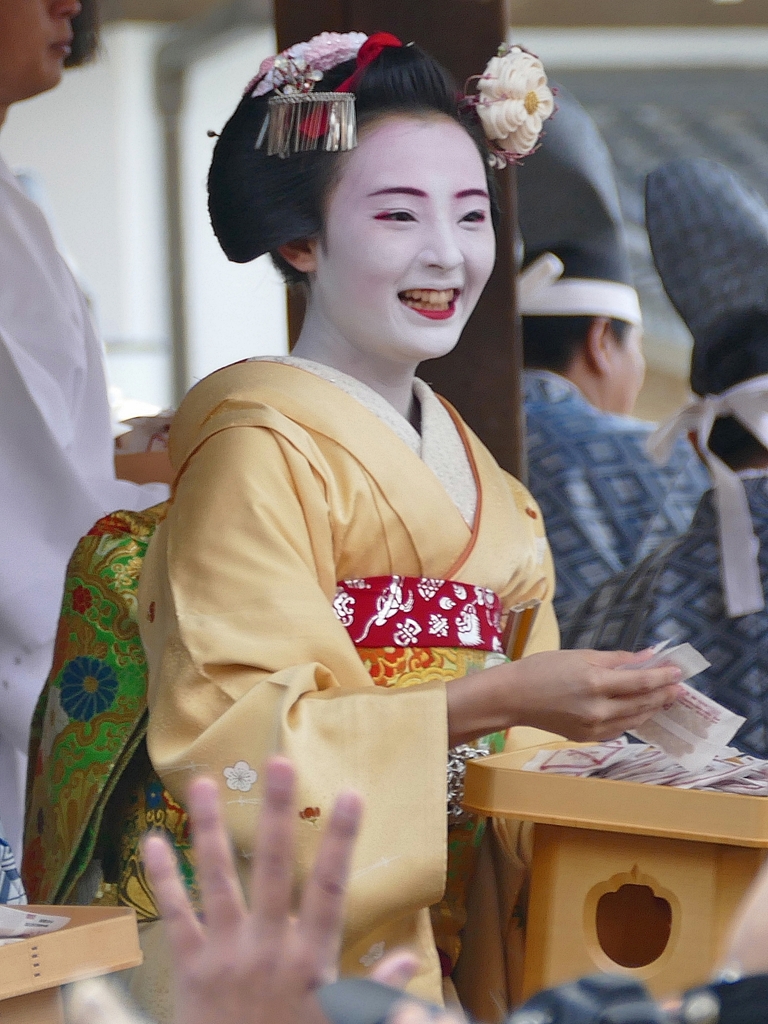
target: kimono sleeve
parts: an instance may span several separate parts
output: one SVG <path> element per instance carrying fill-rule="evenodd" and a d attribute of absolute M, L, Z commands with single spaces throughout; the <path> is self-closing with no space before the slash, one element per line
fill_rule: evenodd
<path fill-rule="evenodd" d="M 308 811 L 299 826 L 298 853 L 300 875 L 310 865 L 321 826 L 338 791 L 350 786 L 363 794 L 367 813 L 356 853 L 349 902 L 349 939 L 366 933 L 384 918 L 435 903 L 443 892 L 446 850 L 446 782 L 447 710 L 443 683 L 389 690 L 374 686 L 331 603 L 335 592 L 334 511 L 328 504 L 325 482 L 333 467 L 308 444 L 301 450 L 282 434 L 260 427 L 235 427 L 210 436 L 189 461 L 181 477 L 168 516 L 151 542 L 140 584 L 140 623 L 150 668 L 148 748 L 152 762 L 168 789 L 183 801 L 185 783 L 196 773 L 208 773 L 219 781 L 235 846 L 246 857 L 254 836 L 263 759 L 279 751 L 297 765 L 300 806 Z"/>
<path fill-rule="evenodd" d="M 507 482 L 523 522 L 532 530 L 535 548 L 536 569 L 531 578 L 535 581 L 536 596 L 540 597 L 541 604 L 525 650 L 526 655 L 560 649 L 560 634 L 553 604 L 556 583 L 555 570 L 551 549 L 546 536 L 544 519 L 540 507 L 528 490 L 515 477 L 505 474 Z M 525 599 L 518 596 L 515 603 Z"/>

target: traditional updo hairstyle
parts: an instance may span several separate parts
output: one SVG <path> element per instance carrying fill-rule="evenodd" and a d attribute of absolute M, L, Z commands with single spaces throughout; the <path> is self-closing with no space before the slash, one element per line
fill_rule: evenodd
<path fill-rule="evenodd" d="M 208 180 L 209 210 L 213 229 L 226 256 L 233 262 L 246 263 L 268 252 L 289 285 L 307 281 L 306 275 L 293 268 L 277 251 L 281 245 L 321 235 L 327 197 L 345 154 L 314 151 L 297 153 L 285 158 L 267 155 L 266 146 L 256 149 L 256 142 L 267 113 L 269 94 L 254 99 L 249 89 L 225 127 L 215 147 Z M 415 44 L 401 47 L 386 47 L 362 72 L 354 89 L 358 132 L 377 119 L 394 113 L 417 116 L 444 115 L 463 127 L 474 141 L 486 170 L 494 228 L 499 224 L 493 175 L 488 162 L 489 150 L 483 130 L 474 110 L 459 108 L 460 92 L 447 70 Z M 331 92 L 356 71 L 354 58 L 329 70 L 315 86 L 317 92 Z"/>

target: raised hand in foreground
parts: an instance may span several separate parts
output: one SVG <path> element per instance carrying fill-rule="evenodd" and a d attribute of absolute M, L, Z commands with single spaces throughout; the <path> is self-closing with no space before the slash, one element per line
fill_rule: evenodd
<path fill-rule="evenodd" d="M 265 766 L 264 802 L 252 862 L 250 912 L 245 904 L 223 820 L 218 789 L 212 779 L 194 779 L 187 792 L 187 802 L 194 832 L 196 865 L 204 923 L 195 915 L 169 846 L 161 837 L 149 835 L 143 844 L 143 858 L 165 924 L 172 957 L 175 1018 L 180 1024 L 210 1024 L 214 1019 L 236 1024 L 292 1022 L 307 1024 L 325 1019 L 314 997 L 315 989 L 334 978 L 342 930 L 344 897 L 351 857 L 362 814 L 361 797 L 348 791 L 337 799 L 296 919 L 290 919 L 294 868 L 295 772 L 286 759 L 274 759 Z"/>
<path fill-rule="evenodd" d="M 265 764 L 264 804 L 253 854 L 250 911 L 243 896 L 224 823 L 217 784 L 209 778 L 194 779 L 186 795 L 193 830 L 196 864 L 204 921 L 196 916 L 169 845 L 161 836 L 148 836 L 143 845 L 144 861 L 167 932 L 174 979 L 174 1020 L 180 1024 L 327 1024 L 315 995 L 319 987 L 335 978 L 343 925 L 344 898 L 352 854 L 362 815 L 362 798 L 350 791 L 338 796 L 295 917 L 291 913 L 294 868 L 295 774 L 290 761 L 275 757 Z M 121 1010 L 114 994 L 102 991 L 98 983 L 88 983 L 74 996 L 70 1009 L 71 1024 L 137 1024 L 141 1019 Z M 416 959 L 406 951 L 383 960 L 372 977 L 384 984 L 402 987 L 416 971 Z"/>

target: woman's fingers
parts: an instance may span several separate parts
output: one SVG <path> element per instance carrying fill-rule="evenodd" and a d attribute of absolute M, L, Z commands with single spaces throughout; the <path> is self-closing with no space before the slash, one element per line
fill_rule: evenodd
<path fill-rule="evenodd" d="M 676 688 L 673 686 L 651 694 L 644 694 L 613 698 L 604 701 L 601 706 L 600 716 L 592 723 L 596 728 L 595 735 L 602 739 L 614 738 L 624 732 L 637 728 L 676 699 Z"/>
<path fill-rule="evenodd" d="M 611 681 L 614 694 L 618 695 L 633 694 L 660 694 L 666 689 L 674 687 L 682 681 L 682 672 L 678 667 L 671 665 L 650 669 L 619 669 L 612 672 L 616 679 Z"/>
<path fill-rule="evenodd" d="M 260 815 L 258 832 L 255 843 L 251 887 L 251 906 L 253 924 L 259 933 L 275 936 L 286 928 L 291 907 L 294 856 L 295 804 L 295 771 L 290 761 L 282 757 L 273 757 L 264 764 L 264 804 Z"/>
<path fill-rule="evenodd" d="M 632 693 L 622 696 L 599 695 L 585 702 L 574 719 L 574 726 L 567 735 L 572 739 L 583 741 L 601 741 L 614 738 L 628 730 L 636 728 L 674 701 L 677 696 L 677 686 L 671 685 L 649 692 Z"/>
<path fill-rule="evenodd" d="M 645 669 L 641 666 L 648 657 L 647 651 L 636 654 L 619 651 L 590 651 L 581 651 L 589 664 L 600 672 L 594 681 L 596 690 L 609 697 L 658 692 L 662 687 L 671 686 L 681 681 L 682 673 L 675 665 L 659 666 Z"/>
<path fill-rule="evenodd" d="M 615 669 L 625 666 L 640 663 L 650 657 L 650 652 L 646 651 L 638 653 L 632 653 L 624 651 L 609 651 L 583 650 L 578 653 L 583 654 L 591 664 L 602 668 Z"/>
<path fill-rule="evenodd" d="M 175 855 L 168 841 L 162 835 L 149 835 L 142 842 L 142 857 L 160 914 L 164 921 L 174 960 L 178 963 L 193 953 L 203 939 L 202 928 L 196 917 L 178 869 Z"/>
<path fill-rule="evenodd" d="M 682 674 L 679 668 L 671 665 L 652 669 L 616 669 L 601 671 L 600 676 L 596 679 L 594 687 L 596 694 L 613 699 L 628 698 L 641 698 L 660 706 L 676 698 L 677 694 L 675 687 L 681 680 Z"/>
<path fill-rule="evenodd" d="M 202 777 L 192 780 L 187 791 L 187 802 L 194 838 L 196 875 L 200 891 L 202 908 L 207 929 L 214 932 L 228 933 L 241 922 L 246 912 L 246 908 L 236 870 L 230 842 L 223 818 L 218 787 L 213 779 Z"/>
<path fill-rule="evenodd" d="M 325 980 L 335 968 L 343 930 L 344 901 L 354 847 L 361 823 L 363 807 L 362 799 L 357 793 L 349 791 L 338 795 L 329 822 L 322 837 L 312 872 L 305 886 L 297 923 L 297 932 L 305 952 L 309 951 L 319 976 L 318 980 Z"/>

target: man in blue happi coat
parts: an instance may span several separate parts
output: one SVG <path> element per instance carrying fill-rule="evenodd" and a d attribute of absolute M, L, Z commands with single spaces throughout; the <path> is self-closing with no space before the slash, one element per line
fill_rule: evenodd
<path fill-rule="evenodd" d="M 530 489 L 542 508 L 557 575 L 555 607 L 562 626 L 567 626 L 569 610 L 605 581 L 686 528 L 708 480 L 689 443 L 683 438 L 670 451 L 667 465 L 657 466 L 644 448 L 654 425 L 630 416 L 644 378 L 641 307 L 632 283 L 612 159 L 592 119 L 562 87 L 558 92 L 558 110 L 548 127 L 539 150 L 518 169 L 520 226 L 526 250 L 526 268 L 521 275 L 519 291 L 524 337 L 524 380 Z"/>
<path fill-rule="evenodd" d="M 697 397 L 655 435 L 653 446 L 662 458 L 676 436 L 689 432 L 710 472 L 712 487 L 702 498 L 689 529 L 678 539 L 666 544 L 631 570 L 606 583 L 575 612 L 563 640 L 568 647 L 638 650 L 663 639 L 692 643 L 712 664 L 693 681 L 698 688 L 747 720 L 734 741 L 747 753 L 768 757 L 768 615 L 764 598 L 768 577 L 768 206 L 730 171 L 704 159 L 675 161 L 650 174 L 647 184 L 647 222 L 654 258 L 666 290 L 694 336 L 690 384 Z"/>

